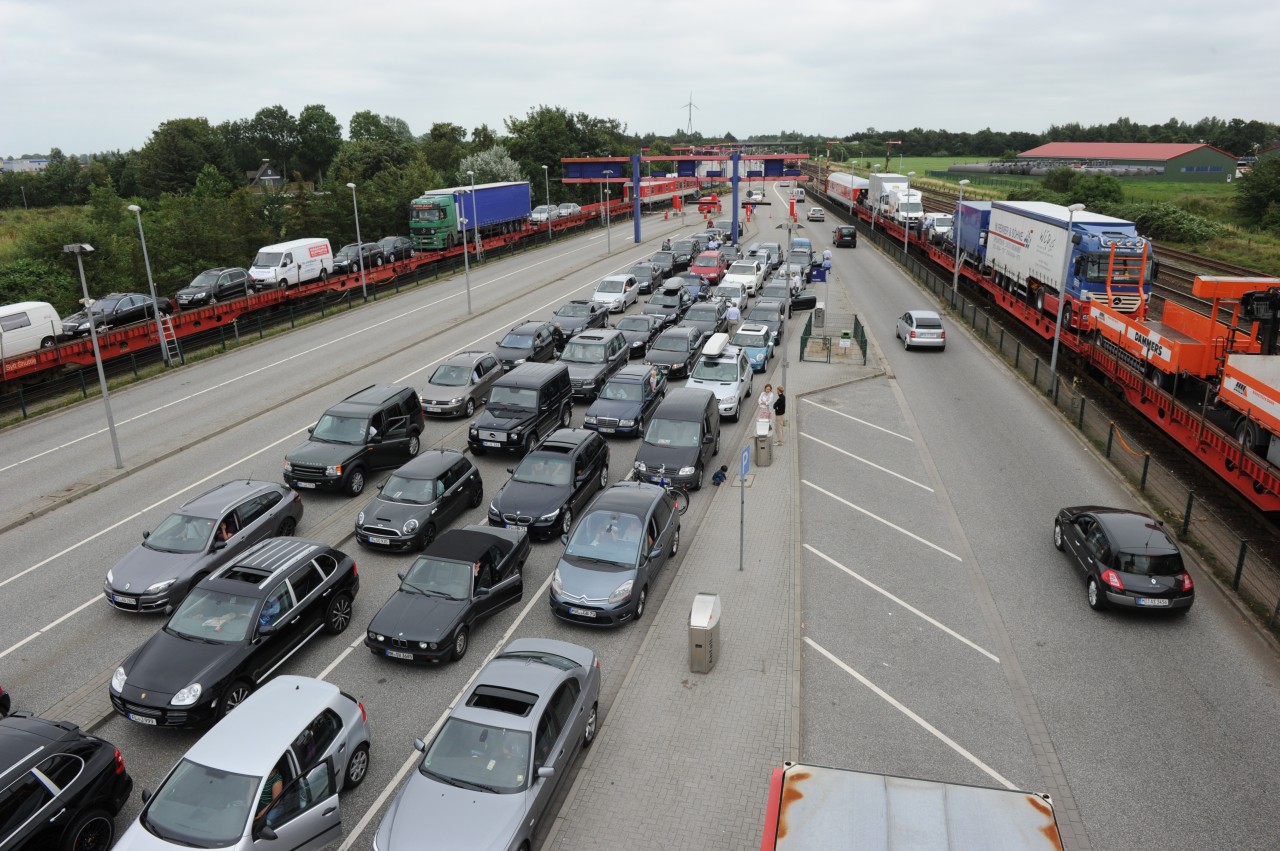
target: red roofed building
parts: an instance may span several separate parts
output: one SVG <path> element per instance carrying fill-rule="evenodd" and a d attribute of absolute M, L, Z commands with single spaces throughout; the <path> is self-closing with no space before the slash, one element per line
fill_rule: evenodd
<path fill-rule="evenodd" d="M 1137 177 L 1144 173 L 1170 181 L 1227 182 L 1234 176 L 1237 162 L 1235 156 L 1210 145 L 1194 143 L 1119 143 L 1097 142 L 1051 142 L 1021 153 L 1018 160 L 1031 160 L 1046 164 L 1055 163 L 1070 166 L 1110 167 L 1118 169 L 1133 168 Z"/>

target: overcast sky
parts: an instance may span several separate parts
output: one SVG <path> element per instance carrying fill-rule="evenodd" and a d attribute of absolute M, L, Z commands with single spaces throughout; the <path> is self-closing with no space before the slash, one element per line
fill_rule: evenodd
<path fill-rule="evenodd" d="M 1215 116 L 1280 121 L 1279 2 L 1251 0 L 1215 5 L 1202 0 L 1031 2 L 1012 0 L 892 0 L 888 2 L 739 0 L 699 3 L 658 0 L 489 0 L 485 2 L 280 0 L 0 0 L 0 156 L 47 152 L 53 146 L 73 154 L 141 147 L 159 122 L 202 115 L 212 123 L 252 116 L 261 107 L 281 104 L 296 116 L 304 105 L 322 103 L 344 125 L 363 108 L 400 117 L 419 135 L 438 120 L 503 132 L 505 119 L 544 104 L 622 121 L 630 132 L 669 133 L 686 126 L 691 95 L 693 129 L 712 136 L 798 131 L 835 137 L 874 128 L 1041 130 L 1064 122 L 1106 123 L 1124 115 L 1141 124 Z"/>

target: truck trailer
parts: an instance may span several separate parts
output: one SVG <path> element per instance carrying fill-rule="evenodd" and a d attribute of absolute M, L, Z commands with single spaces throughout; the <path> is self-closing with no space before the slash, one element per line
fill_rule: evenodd
<path fill-rule="evenodd" d="M 529 182 L 500 182 L 477 185 L 474 189 L 470 185 L 426 191 L 410 204 L 410 235 L 416 250 L 436 250 L 452 248 L 462 242 L 462 220 L 466 219 L 468 240 L 478 234 L 480 238 L 519 231 L 525 227 L 531 212 L 531 191 Z"/>
<path fill-rule="evenodd" d="M 953 239 L 959 246 L 962 261 L 980 269 L 986 268 L 987 239 L 991 215 L 991 202 L 968 200 L 957 204 L 954 222 Z"/>
<path fill-rule="evenodd" d="M 909 180 L 908 176 L 892 173 L 883 173 L 873 172 L 868 177 L 867 199 L 874 215 L 887 218 L 886 208 L 889 202 L 890 194 L 907 190 Z"/>

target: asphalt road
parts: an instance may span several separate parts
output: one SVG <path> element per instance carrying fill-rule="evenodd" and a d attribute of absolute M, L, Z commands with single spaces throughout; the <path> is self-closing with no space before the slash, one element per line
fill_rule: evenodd
<path fill-rule="evenodd" d="M 1197 572 L 1197 603 L 1186 618 L 1088 609 L 1083 582 L 1051 543 L 1052 519 L 1061 506 L 1087 503 L 1143 508 L 1130 491 L 1020 380 L 951 321 L 946 352 L 904 351 L 894 336 L 894 321 L 907 309 L 939 307 L 866 242 L 858 250 L 834 249 L 836 273 L 851 286 L 857 308 L 882 353 L 889 375 L 818 394 L 800 405 L 805 608 L 804 759 L 822 764 L 986 786 L 1008 786 L 1053 793 L 1061 824 L 1074 805 L 1091 848 L 1276 848 L 1273 808 L 1280 754 L 1277 659 L 1206 576 Z"/>
<path fill-rule="evenodd" d="M 629 222 L 614 226 L 612 255 L 601 230 L 472 270 L 473 317 L 468 318 L 462 277 L 386 300 L 118 391 L 112 396 L 123 454 L 132 474 L 113 479 L 112 458 L 99 402 L 88 402 L 0 434 L 0 454 L 9 466 L 0 492 L 13 517 L 40 497 L 73 490 L 90 481 L 110 483 L 0 534 L 0 544 L 10 556 L 0 571 L 0 683 L 14 695 L 15 707 L 43 712 L 90 680 L 101 680 L 164 621 L 116 612 L 101 599 L 104 572 L 178 504 L 220 482 L 244 476 L 278 481 L 283 457 L 328 405 L 373 382 L 424 384 L 433 363 L 461 348 L 488 348 L 523 317 L 548 317 L 566 299 L 588 297 L 598 279 L 650 255 L 664 236 L 700 229 L 693 215 L 682 232 L 678 222 L 645 219 L 646 244 L 631 243 Z M 358 790 L 343 796 L 344 847 L 369 847 L 379 814 L 415 757 L 411 741 L 428 733 L 492 652 L 516 636 L 552 637 L 592 646 L 604 665 L 604 716 L 643 637 L 642 625 L 605 633 L 555 622 L 547 603 L 547 583 L 561 550 L 558 543 L 537 544 L 525 570 L 525 598 L 478 628 L 464 661 L 435 668 L 415 668 L 374 657 L 360 644 L 368 621 L 394 589 L 411 556 L 362 551 L 349 537 L 355 515 L 374 491 L 357 498 L 307 492 L 299 536 L 318 533 L 357 557 L 362 583 L 352 627 L 339 638 L 316 637 L 281 670 L 326 678 L 364 701 L 374 733 L 370 776 Z M 138 789 L 154 787 L 199 734 L 144 728 L 114 715 L 93 731 L 119 746 Z M 453 521 L 455 526 L 484 522 L 489 497 L 505 482 L 513 456 L 493 452 L 475 460 L 486 486 L 482 506 Z M 466 420 L 430 420 L 422 445 L 463 448 Z M 612 440 L 611 481 L 625 477 L 634 459 L 635 440 Z M 696 495 L 681 532 L 694 535 L 701 512 Z M 660 605 L 673 570 L 668 569 L 652 592 L 650 606 Z M 137 794 L 116 822 L 122 832 L 141 806 Z M 741 426 L 724 423 L 726 441 Z M 96 699 L 110 712 L 105 686 Z M 585 405 L 576 405 L 574 422 L 580 424 Z"/>

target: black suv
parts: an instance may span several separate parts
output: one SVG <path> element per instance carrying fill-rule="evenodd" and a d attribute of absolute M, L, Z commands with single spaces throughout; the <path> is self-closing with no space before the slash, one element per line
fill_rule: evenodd
<path fill-rule="evenodd" d="M 360 245 L 354 243 L 346 245 L 333 257 L 333 274 L 347 274 L 361 271 L 361 261 L 365 270 L 371 269 L 382 266 L 385 260 L 383 249 L 379 243 L 373 242 Z M 363 261 L 359 260 L 363 253 Z"/>
<path fill-rule="evenodd" d="M 617 372 L 606 382 L 599 395 L 585 413 L 583 427 L 607 434 L 624 434 L 641 436 L 651 412 L 665 396 L 667 382 L 665 373 L 657 365 L 627 365 Z"/>
<path fill-rule="evenodd" d="M 638 287 L 638 294 L 651 294 L 665 277 L 664 270 L 651 261 L 641 261 L 630 268 L 628 273 L 636 279 Z"/>
<path fill-rule="evenodd" d="M 309 431 L 309 439 L 288 453 L 284 462 L 284 481 L 295 489 L 319 489 L 345 492 L 352 497 L 363 492 L 368 471 L 395 467 L 418 454 L 425 419 L 419 397 L 412 387 L 393 385 L 371 385 L 330 408 Z"/>
<path fill-rule="evenodd" d="M 564 348 L 560 361 L 568 366 L 573 395 L 586 399 L 593 399 L 610 376 L 629 361 L 629 345 L 624 334 L 615 329 L 579 333 L 571 338 Z"/>
<path fill-rule="evenodd" d="M 180 308 L 187 308 L 212 304 L 228 299 L 247 295 L 249 278 L 247 270 L 240 268 L 216 268 L 203 271 L 186 287 L 177 292 L 175 298 Z"/>
<path fill-rule="evenodd" d="M 24 711 L 0 721 L 0 847 L 9 851 L 75 851 L 110 848 L 115 837 L 114 817 L 127 801 L 133 785 L 118 749 L 104 740 L 82 733 L 76 725 L 66 721 L 56 722 L 39 719 Z"/>
<path fill-rule="evenodd" d="M 484 411 L 468 429 L 468 444 L 473 455 L 479 456 L 491 449 L 508 449 L 524 452 L 532 451 L 541 436 L 549 434 L 557 428 L 569 426 L 572 413 L 572 391 L 568 366 L 561 364 L 526 363 L 517 367 L 494 383 Z"/>
<path fill-rule="evenodd" d="M 703 331 L 697 327 L 681 325 L 666 330 L 656 338 L 647 351 L 644 363 L 657 366 L 672 378 L 688 377 L 702 347 Z"/>
<path fill-rule="evenodd" d="M 576 511 L 580 511 L 594 493 L 608 486 L 610 449 L 601 435 L 585 429 L 559 429 L 523 458 L 519 466 L 512 470 L 512 478 L 499 490 L 489 506 L 488 521 L 491 526 L 527 528 L 532 536 L 547 539 L 570 533 Z"/>
<path fill-rule="evenodd" d="M 323 629 L 334 636 L 343 632 L 350 623 L 353 603 L 360 584 L 355 562 L 347 555 L 322 543 L 294 538 L 273 538 L 262 542 L 197 584 L 159 631 L 126 658 L 113 675 L 108 691 L 115 711 L 142 725 L 187 728 L 206 725 L 219 719 L 241 703 L 303 645 Z"/>
<path fill-rule="evenodd" d="M 559 332 L 551 322 L 535 321 L 524 322 L 512 328 L 502 340 L 497 341 L 494 353 L 505 371 L 509 371 L 516 366 L 528 362 L 548 362 L 554 360 L 556 351 L 562 346 L 558 338 Z"/>

